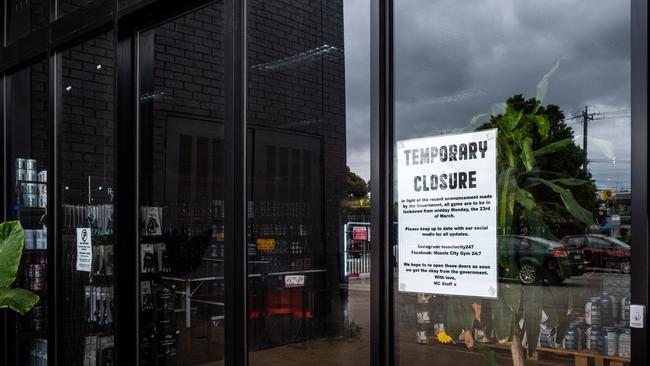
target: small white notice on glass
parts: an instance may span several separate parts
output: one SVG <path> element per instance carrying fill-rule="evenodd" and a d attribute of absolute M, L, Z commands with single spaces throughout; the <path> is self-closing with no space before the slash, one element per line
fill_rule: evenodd
<path fill-rule="evenodd" d="M 398 245 L 399 290 L 405 292 L 415 292 L 497 298 L 497 198 L 496 145 L 497 129 L 491 129 L 477 132 L 402 140 L 397 142 L 398 230 Z"/>
<path fill-rule="evenodd" d="M 288 288 L 304 287 L 305 281 L 305 276 L 303 275 L 286 275 L 285 278 L 285 287 Z"/>
<path fill-rule="evenodd" d="M 91 228 L 77 228 L 77 248 L 76 271 L 91 272 L 92 262 L 92 255 L 91 232 Z"/>

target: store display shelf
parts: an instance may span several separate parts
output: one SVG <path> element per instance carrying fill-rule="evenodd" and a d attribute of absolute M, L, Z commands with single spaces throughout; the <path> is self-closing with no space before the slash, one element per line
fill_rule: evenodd
<path fill-rule="evenodd" d="M 623 366 L 630 365 L 631 359 L 618 356 L 612 356 L 589 350 L 569 350 L 561 348 L 537 347 L 533 355 L 528 358 L 533 361 L 544 361 L 544 358 L 555 356 L 567 357 L 574 360 L 574 366 L 586 366 L 592 364 L 598 366 L 604 365 L 607 360 L 609 366 Z M 456 344 L 446 345 L 441 344 L 435 341 L 435 337 L 431 336 L 429 342 L 441 347 L 460 348 L 466 351 L 466 347 L 464 341 L 458 341 Z M 485 344 L 491 348 L 506 351 L 510 351 L 510 343 L 489 343 Z"/>
<path fill-rule="evenodd" d="M 610 366 L 620 366 L 627 365 L 631 362 L 630 358 L 627 358 L 602 354 L 594 351 L 586 350 L 569 350 L 557 348 L 538 347 L 531 358 L 533 360 L 541 360 L 544 355 L 563 355 L 575 357 L 575 365 L 580 366 L 589 364 L 589 360 L 594 360 L 595 365 L 604 365 L 604 360 L 608 360 Z"/>

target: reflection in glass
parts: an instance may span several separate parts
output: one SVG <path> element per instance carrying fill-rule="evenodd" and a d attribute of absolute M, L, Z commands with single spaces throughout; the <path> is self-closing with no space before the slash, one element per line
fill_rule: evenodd
<path fill-rule="evenodd" d="M 49 0 L 9 0 L 5 2 L 6 6 L 6 31 L 7 45 L 16 40 L 29 34 L 33 31 L 37 30 L 49 24 Z"/>
<path fill-rule="evenodd" d="M 114 66 L 113 33 L 109 32 L 66 50 L 60 54 L 60 68 L 57 75 L 60 89 L 61 115 L 59 124 L 60 136 L 61 205 L 59 209 L 62 255 L 62 285 L 63 293 L 62 320 L 62 333 L 65 338 L 63 357 L 65 365 L 111 364 L 114 360 L 114 314 L 117 306 L 114 277 L 114 248 L 113 229 L 114 213 L 113 209 L 115 168 L 114 163 Z M 90 243 L 85 248 L 79 243 Z"/>
<path fill-rule="evenodd" d="M 92 0 L 57 0 L 57 18 L 61 18 L 71 13 L 88 5 Z"/>
<path fill-rule="evenodd" d="M 16 329 L 10 332 L 9 345 L 17 348 L 13 351 L 17 356 L 17 364 L 35 364 L 42 361 L 47 365 L 48 353 L 48 295 L 52 285 L 48 278 L 49 269 L 48 254 L 48 246 L 50 242 L 48 234 L 49 219 L 46 213 L 48 199 L 47 188 L 47 177 L 50 166 L 49 152 L 48 85 L 48 62 L 38 62 L 7 77 L 7 102 L 6 106 L 8 166 L 7 171 L 9 177 L 5 180 L 9 185 L 7 200 L 10 204 L 7 220 L 19 220 L 24 230 L 25 238 L 23 253 L 17 275 L 16 286 L 32 291 L 40 297 L 39 302 L 25 315 L 17 317 Z"/>
<path fill-rule="evenodd" d="M 363 1 L 291 1 L 289 6 L 280 1 L 249 1 L 247 10 L 248 84 L 248 214 L 247 218 L 248 288 L 247 296 L 250 363 L 254 365 L 289 365 L 309 362 L 320 365 L 369 364 L 369 304 L 370 244 L 369 150 L 368 3 Z"/>
<path fill-rule="evenodd" d="M 518 366 L 527 363 L 525 353 L 537 350 L 539 357 L 552 359 L 558 364 L 574 364 L 573 352 L 591 359 L 593 354 L 606 355 L 616 362 L 629 362 L 629 309 L 631 241 L 630 206 L 630 30 L 629 3 L 603 0 L 586 10 L 581 2 L 546 3 L 490 2 L 468 5 L 444 1 L 395 3 L 395 142 L 409 138 L 444 135 L 497 128 L 497 180 L 498 208 L 497 223 L 498 299 L 494 300 L 395 291 L 396 361 L 403 365 L 435 357 L 441 365 L 478 362 L 493 351 Z M 587 11 L 589 20 L 576 29 L 568 14 Z M 490 13 L 509 14 L 505 18 L 484 17 L 488 8 Z M 611 143 L 611 131 L 617 131 L 618 143 Z M 485 354 L 466 351 L 472 346 Z M 590 43 L 582 48 L 587 33 Z M 452 338 L 457 344 L 447 345 Z"/>
<path fill-rule="evenodd" d="M 140 365 L 178 365 L 223 364 L 224 354 L 224 189 L 224 134 L 223 59 L 222 38 L 223 32 L 222 3 L 216 3 L 165 23 L 139 34 L 140 135 L 140 225 L 139 242 L 140 332 L 139 339 Z"/>

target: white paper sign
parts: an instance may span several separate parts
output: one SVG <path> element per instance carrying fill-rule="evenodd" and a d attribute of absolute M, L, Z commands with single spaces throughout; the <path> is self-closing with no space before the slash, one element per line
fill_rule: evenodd
<path fill-rule="evenodd" d="M 399 217 L 398 237 L 399 243 L 399 291 L 497 298 L 497 214 L 496 129 L 477 132 L 397 141 L 397 174 Z"/>
<path fill-rule="evenodd" d="M 285 278 L 285 287 L 288 288 L 303 287 L 305 282 L 305 276 L 303 275 L 286 275 Z"/>
<path fill-rule="evenodd" d="M 78 271 L 91 272 L 92 262 L 92 255 L 91 232 L 91 228 L 77 228 L 77 251 L 76 270 Z"/>

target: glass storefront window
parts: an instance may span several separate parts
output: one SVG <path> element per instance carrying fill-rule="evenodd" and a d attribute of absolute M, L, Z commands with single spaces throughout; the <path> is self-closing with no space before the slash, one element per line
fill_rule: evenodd
<path fill-rule="evenodd" d="M 632 253 L 631 187 L 630 2 L 606 1 L 571 1 L 522 2 L 508 1 L 453 2 L 449 1 L 395 1 L 395 184 L 397 273 L 395 277 L 395 360 L 397 364 L 428 364 L 433 356 L 440 365 L 479 363 L 484 358 L 519 365 L 550 361 L 557 365 L 609 361 L 617 364 L 630 363 L 629 309 Z"/>
<path fill-rule="evenodd" d="M 139 284 L 140 292 L 139 358 L 141 365 L 220 365 L 224 359 L 225 280 L 224 267 L 225 256 L 224 239 L 224 96 L 223 3 L 214 3 L 140 33 L 138 39 L 139 54 L 140 182 Z"/>
<path fill-rule="evenodd" d="M 58 87 L 57 93 L 61 104 L 61 112 L 58 123 L 60 134 L 60 206 L 58 210 L 61 239 L 62 290 L 63 294 L 61 333 L 64 338 L 62 357 L 66 365 L 108 365 L 114 363 L 116 296 L 114 276 L 115 272 L 114 239 L 115 158 L 114 85 L 115 79 L 114 32 L 108 32 L 64 51 L 59 54 Z"/>
<path fill-rule="evenodd" d="M 22 37 L 27 35 L 31 32 L 43 27 L 49 24 L 50 16 L 49 0 L 9 0 L 5 2 L 6 20 L 6 37 L 7 45 Z"/>
<path fill-rule="evenodd" d="M 59 19 L 71 13 L 88 5 L 92 0 L 56 0 L 57 12 L 57 18 Z"/>
<path fill-rule="evenodd" d="M 370 263 L 371 243 L 370 230 L 369 159 L 369 1 L 324 1 L 249 1 L 247 10 L 248 174 L 247 248 L 248 260 L 248 306 L 249 356 L 251 365 L 295 365 L 310 363 L 322 365 L 370 364 Z"/>
<path fill-rule="evenodd" d="M 16 364 L 48 363 L 48 325 L 49 312 L 48 305 L 52 284 L 48 276 L 51 271 L 48 259 L 48 246 L 51 242 L 49 227 L 50 219 L 47 215 L 47 176 L 51 166 L 49 138 L 48 62 L 42 61 L 6 77 L 7 97 L 6 117 L 8 142 L 7 150 L 8 154 L 7 167 L 8 179 L 6 179 L 9 207 L 6 219 L 20 221 L 25 233 L 24 249 L 17 275 L 16 287 L 27 289 L 41 297 L 38 302 L 27 314 L 17 317 L 16 328 L 8 333 L 10 351 L 16 351 Z"/>

